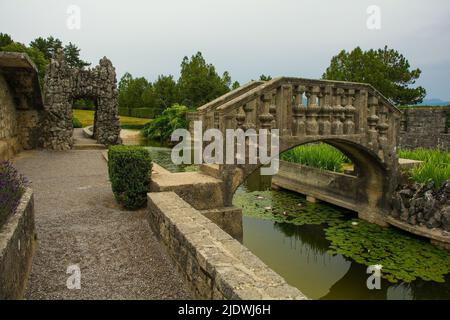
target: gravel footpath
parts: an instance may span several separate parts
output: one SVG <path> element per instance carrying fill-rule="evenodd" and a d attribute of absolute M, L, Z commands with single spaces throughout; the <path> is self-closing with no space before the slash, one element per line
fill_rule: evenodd
<path fill-rule="evenodd" d="M 155 237 L 145 219 L 145 210 L 130 212 L 121 209 L 115 202 L 107 176 L 107 167 L 100 150 L 84 151 L 80 150 L 63 152 L 39 151 L 22 152 L 13 161 L 21 173 L 28 177 L 31 182 L 35 197 L 35 215 L 38 244 L 26 293 L 26 299 L 190 299 L 191 295 L 184 281 L 162 246 Z M 81 271 L 81 289 L 68 289 L 66 283 L 70 274 L 66 274 L 68 266 L 78 264 Z"/>

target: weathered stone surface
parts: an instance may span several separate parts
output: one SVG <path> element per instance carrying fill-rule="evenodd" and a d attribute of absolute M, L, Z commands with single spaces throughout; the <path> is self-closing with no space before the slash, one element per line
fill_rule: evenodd
<path fill-rule="evenodd" d="M 409 149 L 414 149 L 419 147 L 428 148 L 439 148 L 445 150 L 450 150 L 450 134 L 448 122 L 448 115 L 450 112 L 450 108 L 446 107 L 432 107 L 428 108 L 420 107 L 415 108 L 411 107 L 402 110 L 401 127 L 399 138 L 399 147 Z"/>
<path fill-rule="evenodd" d="M 450 180 L 448 180 L 437 190 L 433 190 L 433 184 L 417 184 L 400 186 L 393 198 L 393 210 L 391 216 L 407 222 L 412 225 L 418 225 L 425 226 L 430 229 L 439 228 L 445 231 L 450 231 L 449 215 L 450 207 Z"/>
<path fill-rule="evenodd" d="M 27 281 L 34 250 L 35 233 L 34 214 L 34 206 L 33 193 L 31 189 L 27 189 L 22 197 L 15 214 L 10 217 L 0 230 L 0 300 L 9 299 L 18 299 L 22 298 Z"/>
<path fill-rule="evenodd" d="M 74 99 L 81 98 L 93 99 L 96 104 L 96 114 L 94 126 L 94 137 L 100 144 L 109 145 L 120 143 L 120 127 L 118 111 L 116 80 L 116 73 L 111 61 L 105 57 L 100 60 L 99 65 L 91 69 L 82 69 L 72 68 L 67 65 L 63 54 L 60 50 L 54 59 L 52 59 L 45 76 L 44 85 L 44 93 L 45 117 L 43 123 L 43 147 L 55 150 L 64 150 L 71 149 L 73 145 L 72 104 Z"/>
<path fill-rule="evenodd" d="M 39 146 L 40 128 L 40 122 L 43 111 L 42 99 L 40 89 L 38 82 L 37 70 L 31 61 L 25 54 L 8 52 L 0 52 L 0 161 L 9 159 L 22 149 L 31 149 Z"/>
<path fill-rule="evenodd" d="M 210 299 L 307 299 L 299 290 L 288 285 L 283 278 L 269 268 L 246 248 L 195 209 L 173 192 L 148 193 L 148 219 L 149 223 L 157 235 L 163 242 L 176 263 L 180 271 L 184 274 L 197 298 Z"/>

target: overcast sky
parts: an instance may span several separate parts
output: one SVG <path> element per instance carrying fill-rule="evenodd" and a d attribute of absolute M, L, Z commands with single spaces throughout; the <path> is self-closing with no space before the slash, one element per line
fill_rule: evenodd
<path fill-rule="evenodd" d="M 382 47 L 386 44 L 404 54 L 414 68 L 418 67 L 424 72 L 418 83 L 427 89 L 428 98 L 439 98 L 450 101 L 450 0 L 369 0 L 315 0 L 139 0 L 0 0 L 0 31 L 10 34 L 15 41 L 28 43 L 36 37 L 52 35 L 59 38 L 65 43 L 70 41 L 82 48 L 81 57 L 95 65 L 101 57 L 106 56 L 111 59 L 117 70 L 119 78 L 125 71 L 153 80 L 160 74 L 172 74 L 178 79 L 181 59 L 200 50 L 208 62 L 212 62 L 220 73 L 228 69 L 233 80 L 244 83 L 263 74 L 275 76 L 292 76 L 319 78 L 329 64 L 331 57 L 343 49 L 351 50 L 358 45 L 365 49 Z M 369 16 L 366 11 L 370 5 L 377 5 L 381 10 L 381 30 L 368 30 L 366 23 Z M 67 9 L 72 3 L 81 9 L 81 29 L 71 29 L 67 28 Z"/>

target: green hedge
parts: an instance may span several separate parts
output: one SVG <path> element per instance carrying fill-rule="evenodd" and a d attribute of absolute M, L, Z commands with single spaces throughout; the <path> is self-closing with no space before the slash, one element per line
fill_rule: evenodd
<path fill-rule="evenodd" d="M 151 173 L 152 163 L 148 149 L 137 146 L 127 146 L 119 145 L 117 146 L 111 146 L 108 151 L 108 162 L 109 178 L 111 182 L 113 192 L 117 201 L 127 209 L 136 209 L 146 206 L 146 195 L 149 190 L 149 185 Z"/>
<path fill-rule="evenodd" d="M 130 116 L 132 117 L 141 118 L 145 118 L 152 119 L 154 115 L 154 109 L 150 108 L 132 108 L 134 109 L 130 109 Z"/>
<path fill-rule="evenodd" d="M 130 113 L 128 108 L 118 108 L 118 112 L 120 116 L 130 116 Z"/>
<path fill-rule="evenodd" d="M 81 128 L 83 127 L 81 122 L 78 118 L 74 117 L 73 116 L 72 123 L 74 128 Z"/>

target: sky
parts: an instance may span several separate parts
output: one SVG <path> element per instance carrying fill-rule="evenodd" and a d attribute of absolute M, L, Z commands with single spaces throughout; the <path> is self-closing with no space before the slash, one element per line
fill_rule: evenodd
<path fill-rule="evenodd" d="M 399 50 L 408 59 L 412 67 L 422 69 L 422 75 L 417 84 L 427 88 L 427 98 L 439 98 L 450 102 L 450 1 L 446 0 L 338 0 L 110 0 L 0 0 L 0 32 L 11 34 L 14 40 L 27 44 L 36 37 L 53 35 L 65 43 L 72 42 L 82 49 L 80 57 L 96 65 L 102 56 L 107 56 L 115 66 L 119 77 L 126 72 L 154 81 L 159 74 L 171 74 L 178 78 L 182 58 L 201 51 L 208 62 L 213 63 L 220 74 L 227 70 L 233 79 L 243 84 L 264 74 L 274 76 L 291 76 L 309 78 L 320 78 L 330 62 L 331 57 L 343 49 L 351 50 L 357 46 L 367 49 L 387 46 Z M 367 9 L 373 5 L 379 7 L 379 15 Z M 69 11 L 74 4 L 80 13 Z M 73 26 L 79 20 L 79 29 Z"/>

